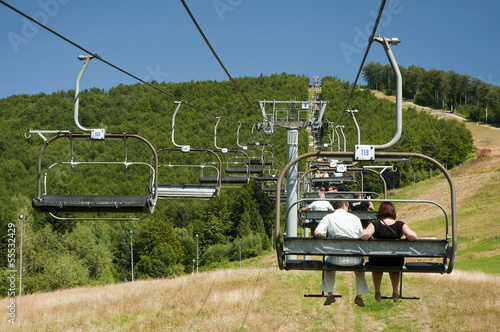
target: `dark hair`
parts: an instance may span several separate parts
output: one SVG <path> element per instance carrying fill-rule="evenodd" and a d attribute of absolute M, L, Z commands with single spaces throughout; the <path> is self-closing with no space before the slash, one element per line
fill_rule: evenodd
<path fill-rule="evenodd" d="M 361 194 L 359 193 L 354 193 L 353 196 L 353 198 L 361 198 Z"/>
<path fill-rule="evenodd" d="M 343 199 L 347 198 L 341 195 L 338 195 L 334 198 L 339 199 L 341 199 L 341 200 L 333 201 L 332 205 L 334 209 L 335 210 L 339 209 L 343 207 L 343 205 L 347 203 L 347 201 L 343 200 L 342 199 Z"/>
<path fill-rule="evenodd" d="M 380 205 L 379 209 L 378 214 L 377 216 L 379 220 L 382 220 L 386 218 L 390 218 L 396 220 L 396 210 L 394 205 L 390 202 L 384 202 Z"/>

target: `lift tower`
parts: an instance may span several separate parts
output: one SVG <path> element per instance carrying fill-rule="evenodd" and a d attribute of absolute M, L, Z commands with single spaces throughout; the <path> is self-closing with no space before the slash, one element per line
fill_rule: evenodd
<path fill-rule="evenodd" d="M 278 126 L 287 128 L 287 164 L 298 156 L 298 129 L 301 128 L 311 127 L 312 132 L 319 131 L 322 124 L 322 118 L 328 101 L 296 101 L 292 100 L 288 101 L 268 101 L 264 100 L 259 102 L 263 117 L 267 119 L 263 130 L 268 134 L 272 134 L 274 130 L 274 126 Z M 286 204 L 288 214 L 286 222 L 287 236 L 297 236 L 297 202 L 298 172 L 296 164 L 287 171 Z"/>

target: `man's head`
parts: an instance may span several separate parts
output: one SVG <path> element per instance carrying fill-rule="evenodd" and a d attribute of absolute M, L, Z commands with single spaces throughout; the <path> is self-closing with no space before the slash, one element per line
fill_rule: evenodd
<path fill-rule="evenodd" d="M 344 205 L 348 207 L 348 202 L 342 199 L 345 199 L 345 197 L 341 195 L 339 195 L 334 198 L 338 199 L 340 200 L 333 201 L 333 203 L 332 205 L 335 210 L 340 209 L 342 209 Z"/>
<path fill-rule="evenodd" d="M 325 194 L 321 192 L 318 193 L 318 198 L 323 199 L 325 198 Z"/>
<path fill-rule="evenodd" d="M 354 193 L 353 196 L 353 198 L 358 199 L 362 198 L 361 197 L 361 194 L 359 193 Z"/>

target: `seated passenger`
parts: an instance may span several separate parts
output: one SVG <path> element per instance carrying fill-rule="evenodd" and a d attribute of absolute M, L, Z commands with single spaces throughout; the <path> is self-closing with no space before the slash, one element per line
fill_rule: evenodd
<path fill-rule="evenodd" d="M 409 241 L 415 241 L 417 237 L 416 233 L 407 225 L 401 221 L 396 221 L 396 211 L 394 205 L 389 202 L 383 202 L 380 206 L 377 216 L 379 220 L 370 223 L 361 235 L 361 240 L 369 240 L 372 236 L 376 239 L 400 239 L 404 234 Z M 404 263 L 404 257 L 385 257 L 369 256 L 369 264 L 379 266 L 402 266 Z M 393 290 L 392 298 L 395 303 L 399 298 L 398 289 L 400 277 L 400 272 L 389 272 L 390 277 Z M 373 271 L 372 273 L 375 292 L 375 298 L 379 303 L 381 299 L 380 287 L 383 275 L 383 272 L 379 272 Z"/>
<path fill-rule="evenodd" d="M 313 202 L 307 206 L 301 209 L 301 211 L 305 211 L 309 210 L 316 211 L 334 211 L 333 207 L 329 201 L 319 200 Z M 318 198 L 321 199 L 325 199 L 325 193 L 321 192 L 318 193 Z M 314 236 L 314 232 L 315 228 L 311 228 L 311 235 Z M 316 221 L 317 220 L 311 219 L 311 223 L 315 223 Z"/>
<path fill-rule="evenodd" d="M 335 191 L 350 191 L 350 188 L 347 186 L 348 182 L 346 181 L 344 181 L 341 185 L 336 188 Z"/>
<path fill-rule="evenodd" d="M 329 214 L 323 218 L 314 232 L 314 236 L 318 238 L 325 237 L 335 238 L 339 237 L 348 238 L 358 238 L 362 233 L 362 227 L 360 219 L 356 216 L 348 212 L 349 202 L 342 200 L 334 201 L 335 212 Z M 333 293 L 336 275 L 336 271 L 332 270 L 324 271 L 324 278 L 320 289 L 328 294 L 324 305 L 329 305 L 335 302 L 335 297 Z M 356 283 L 356 295 L 354 303 L 359 306 L 364 307 L 363 294 L 369 291 L 364 271 L 354 271 Z M 353 266 L 363 264 L 364 260 L 363 256 L 327 256 L 326 262 L 331 264 L 345 266 Z M 346 199 L 342 196 L 337 196 L 338 199 Z"/>
<path fill-rule="evenodd" d="M 366 211 L 370 210 L 373 211 L 374 209 L 372 202 L 363 201 L 354 201 L 350 204 L 352 212 L 353 211 Z M 361 194 L 359 193 L 354 193 L 353 196 L 354 199 L 361 199 Z M 367 197 L 368 199 L 371 197 Z"/>
<path fill-rule="evenodd" d="M 334 211 L 333 207 L 330 203 L 330 202 L 322 200 L 318 200 L 320 201 L 315 201 L 310 204 L 307 206 L 301 209 L 301 211 L 305 211 L 309 210 L 316 211 Z M 321 192 L 318 193 L 318 198 L 321 199 L 325 199 L 325 194 Z"/>

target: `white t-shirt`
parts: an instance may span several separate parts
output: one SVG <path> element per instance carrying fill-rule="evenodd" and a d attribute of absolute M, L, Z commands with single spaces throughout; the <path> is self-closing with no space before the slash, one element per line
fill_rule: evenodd
<path fill-rule="evenodd" d="M 308 206 L 309 208 L 310 209 L 314 211 L 332 211 L 334 210 L 332 205 L 327 201 L 314 201 Z"/>
<path fill-rule="evenodd" d="M 341 209 L 339 209 L 334 212 L 324 217 L 315 229 L 323 235 L 332 238 L 338 237 L 353 238 L 360 238 L 363 228 L 360 219 L 355 215 L 347 212 Z M 363 257 L 361 256 L 329 256 L 328 262 L 338 265 L 354 265 L 361 264 Z"/>

